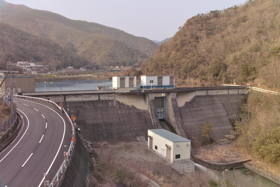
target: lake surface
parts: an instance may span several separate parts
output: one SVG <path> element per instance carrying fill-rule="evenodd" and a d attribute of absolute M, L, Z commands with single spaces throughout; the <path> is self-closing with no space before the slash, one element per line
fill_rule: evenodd
<path fill-rule="evenodd" d="M 35 85 L 35 92 L 55 91 L 72 91 L 91 90 L 97 90 L 96 86 L 105 86 L 105 89 L 110 89 L 111 86 L 112 88 L 112 81 L 110 80 L 71 80 L 67 81 L 62 81 L 42 82 L 36 82 Z"/>

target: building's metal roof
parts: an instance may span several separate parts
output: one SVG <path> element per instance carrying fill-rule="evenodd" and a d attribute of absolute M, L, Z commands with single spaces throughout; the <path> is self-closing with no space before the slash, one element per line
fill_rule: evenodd
<path fill-rule="evenodd" d="M 132 78 L 136 78 L 136 76 L 113 76 L 113 77 L 126 78 L 127 77 Z"/>
<path fill-rule="evenodd" d="M 162 76 L 169 77 L 174 77 L 174 75 L 142 75 L 139 77 L 164 77 Z"/>
<path fill-rule="evenodd" d="M 189 142 L 191 141 L 187 139 L 178 135 L 168 131 L 164 129 L 147 129 L 154 133 L 164 138 L 173 142 Z"/>

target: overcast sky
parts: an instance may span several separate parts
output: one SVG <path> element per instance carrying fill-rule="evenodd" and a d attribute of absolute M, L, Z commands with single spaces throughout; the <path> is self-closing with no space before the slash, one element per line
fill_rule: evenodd
<path fill-rule="evenodd" d="M 15 4 L 22 4 L 35 9 L 46 10 L 63 15 L 68 18 L 76 20 L 82 20 L 97 23 L 122 30 L 133 35 L 147 38 L 152 40 L 156 40 L 160 41 L 173 36 L 177 32 L 179 27 L 184 25 L 186 20 L 200 13 L 207 13 L 211 10 L 222 10 L 232 6 L 244 4 L 247 0 L 4 0 L 7 2 Z"/>

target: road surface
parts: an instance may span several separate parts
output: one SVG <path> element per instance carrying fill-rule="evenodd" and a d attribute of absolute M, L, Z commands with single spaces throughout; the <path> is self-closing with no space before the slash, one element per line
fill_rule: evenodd
<path fill-rule="evenodd" d="M 32 100 L 18 99 L 14 99 L 18 111 L 23 118 L 23 124 L 19 134 L 16 139 L 12 142 L 10 146 L 0 153 L 0 187 L 29 187 L 44 186 L 44 180 L 52 180 L 62 163 L 64 158 L 63 152 L 68 150 L 71 142 L 71 129 L 69 123 L 62 113 L 52 105 L 44 102 L 40 102 Z"/>

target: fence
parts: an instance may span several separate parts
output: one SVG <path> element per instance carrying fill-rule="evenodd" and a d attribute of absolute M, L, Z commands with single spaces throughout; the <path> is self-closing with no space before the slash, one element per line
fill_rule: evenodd
<path fill-rule="evenodd" d="M 63 177 L 65 171 L 67 167 L 69 159 L 72 155 L 74 149 L 75 143 L 75 129 L 72 121 L 67 112 L 55 103 L 55 102 L 48 100 L 40 98 L 31 97 L 27 96 L 15 95 L 15 97 L 23 98 L 28 99 L 41 100 L 39 101 L 47 102 L 52 104 L 61 111 L 63 111 L 65 114 L 67 118 L 71 125 L 72 129 L 72 140 L 71 142 L 68 150 L 65 157 L 66 158 L 62 163 L 59 169 L 54 177 L 50 183 L 49 185 L 47 181 L 44 181 L 44 186 L 54 187 L 59 184 L 60 181 Z"/>
<path fill-rule="evenodd" d="M 12 127 L 16 120 L 17 116 L 17 115 L 15 110 L 12 115 L 4 122 L 1 124 L 0 125 L 0 132 L 6 132 Z"/>

